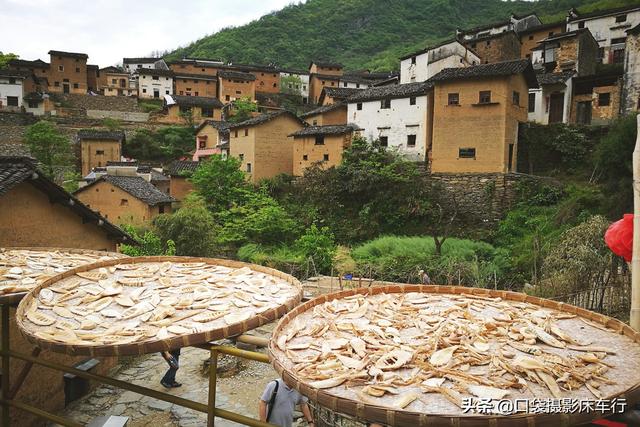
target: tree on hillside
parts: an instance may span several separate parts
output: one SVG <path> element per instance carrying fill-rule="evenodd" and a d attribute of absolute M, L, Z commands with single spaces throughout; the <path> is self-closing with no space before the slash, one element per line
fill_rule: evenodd
<path fill-rule="evenodd" d="M 48 121 L 42 120 L 26 128 L 24 139 L 32 154 L 40 163 L 45 174 L 56 182 L 62 185 L 65 173 L 74 171 L 72 146 L 70 139 L 61 132 L 54 123 Z"/>
<path fill-rule="evenodd" d="M 11 53 L 3 54 L 2 50 L 1 52 L 0 50 L 0 69 L 7 67 L 10 61 L 14 59 L 18 59 L 18 55 Z"/>
<path fill-rule="evenodd" d="M 231 157 L 224 159 L 219 155 L 212 155 L 210 158 L 201 163 L 192 176 L 191 180 L 198 194 L 202 196 L 209 210 L 214 213 L 228 209 L 233 205 L 241 202 L 245 200 L 247 192 L 250 188 L 245 178 L 245 174 L 240 169 L 241 162 L 238 159 Z"/>
<path fill-rule="evenodd" d="M 238 99 L 233 102 L 233 110 L 234 114 L 227 120 L 232 123 L 238 123 L 247 120 L 252 117 L 251 113 L 257 111 L 257 104 L 247 97 L 242 98 Z"/>
<path fill-rule="evenodd" d="M 303 96 L 302 88 L 303 86 L 301 78 L 297 75 L 288 75 L 290 76 L 281 77 L 280 86 L 280 92 L 284 94 L 290 95 Z"/>
<path fill-rule="evenodd" d="M 193 128 L 180 126 L 166 126 L 155 131 L 147 129 L 138 129 L 132 137 L 126 140 L 123 149 L 123 155 L 132 158 L 143 161 L 159 161 L 166 162 L 184 157 L 194 148 L 195 141 Z"/>

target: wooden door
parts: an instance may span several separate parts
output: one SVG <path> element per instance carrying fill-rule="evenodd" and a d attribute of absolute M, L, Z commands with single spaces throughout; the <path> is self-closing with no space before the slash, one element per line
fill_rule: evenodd
<path fill-rule="evenodd" d="M 70 93 L 70 85 L 67 83 L 63 83 L 63 93 L 67 94 Z"/>
<path fill-rule="evenodd" d="M 549 123 L 559 123 L 563 122 L 564 98 L 564 93 L 553 93 L 550 97 L 549 119 Z"/>

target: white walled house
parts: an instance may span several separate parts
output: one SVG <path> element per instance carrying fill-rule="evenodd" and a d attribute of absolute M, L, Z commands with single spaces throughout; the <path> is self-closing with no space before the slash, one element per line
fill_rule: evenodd
<path fill-rule="evenodd" d="M 512 14 L 509 19 L 504 21 L 464 30 L 456 29 L 456 36 L 465 40 L 469 40 L 498 34 L 509 31 L 514 31 L 517 33 L 542 24 L 542 23 L 538 16 L 534 13 L 529 13 L 531 14 L 520 16 Z"/>
<path fill-rule="evenodd" d="M 559 123 L 569 123 L 572 102 L 574 70 L 560 73 L 545 73 L 536 75 L 539 86 L 539 88 L 529 89 L 528 97 L 528 121 L 535 122 L 542 124 Z"/>
<path fill-rule="evenodd" d="M 174 74 L 171 70 L 153 69 L 139 69 L 137 73 L 138 77 L 138 97 L 142 99 L 149 98 L 164 99 L 164 95 L 173 95 L 173 86 Z"/>
<path fill-rule="evenodd" d="M 347 122 L 356 124 L 361 130 L 361 135 L 369 140 L 379 140 L 382 145 L 396 150 L 410 160 L 417 161 L 425 161 L 429 125 L 428 120 L 428 96 L 432 83 L 422 82 L 406 84 L 373 87 L 359 91 L 348 99 Z"/>
<path fill-rule="evenodd" d="M 29 72 L 23 71 L 4 69 L 0 69 L 0 110 L 5 110 L 18 111 L 22 108 L 23 104 L 24 83 L 25 79 L 29 77 Z"/>
<path fill-rule="evenodd" d="M 475 52 L 469 49 L 457 40 L 449 40 L 439 45 L 427 48 L 401 58 L 400 75 L 400 84 L 425 81 L 445 68 L 452 68 L 465 67 L 481 63 L 480 59 Z"/>
<path fill-rule="evenodd" d="M 142 69 L 162 69 L 166 70 L 168 68 L 165 62 L 162 58 L 123 58 L 123 69 L 130 74 L 133 74 Z"/>
<path fill-rule="evenodd" d="M 640 24 L 640 4 L 601 11 L 590 13 L 579 13 L 576 9 L 572 9 L 567 16 L 567 32 L 585 28 L 589 29 L 595 39 L 600 47 L 599 56 L 603 63 L 623 63 L 625 55 L 625 43 L 627 35 L 626 31 Z"/>

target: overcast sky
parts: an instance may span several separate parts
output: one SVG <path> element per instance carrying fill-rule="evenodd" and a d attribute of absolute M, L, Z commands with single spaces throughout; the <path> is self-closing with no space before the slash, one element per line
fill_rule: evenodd
<path fill-rule="evenodd" d="M 50 49 L 86 53 L 90 56 L 88 62 L 102 67 L 120 63 L 123 57 L 138 57 L 147 55 L 153 51 L 177 48 L 225 27 L 242 25 L 294 2 L 290 0 L 37 0 L 0 0 L 0 51 L 16 53 L 23 59 L 42 59 L 49 62 L 47 53 Z"/>

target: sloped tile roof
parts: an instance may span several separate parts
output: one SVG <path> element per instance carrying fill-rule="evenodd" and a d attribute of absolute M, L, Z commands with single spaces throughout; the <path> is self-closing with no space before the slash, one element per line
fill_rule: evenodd
<path fill-rule="evenodd" d="M 299 122 L 306 127 L 306 123 L 292 113 L 287 111 L 275 111 L 277 112 L 264 113 L 242 122 L 231 124 L 228 129 L 247 127 L 254 126 L 262 124 L 272 120 L 280 116 L 287 115 L 293 118 Z"/>
<path fill-rule="evenodd" d="M 355 131 L 362 130 L 357 125 L 353 124 L 347 124 L 343 125 L 336 125 L 314 126 L 309 126 L 302 129 L 288 136 L 299 137 L 319 135 L 339 135 Z"/>
<path fill-rule="evenodd" d="M 123 63 L 154 63 L 157 61 L 161 60 L 163 58 L 142 58 L 138 57 L 140 58 L 123 58 Z"/>
<path fill-rule="evenodd" d="M 324 87 L 323 90 L 326 96 L 338 99 L 345 99 L 349 97 L 359 91 L 364 90 L 357 88 L 335 87 Z M 368 83 L 370 81 L 363 80 Z"/>
<path fill-rule="evenodd" d="M 223 121 L 211 120 L 204 120 L 195 130 L 196 134 L 197 133 L 203 128 L 207 125 L 210 125 L 220 131 L 224 131 L 228 129 L 231 125 L 231 123 Z"/>
<path fill-rule="evenodd" d="M 176 79 L 192 79 L 205 80 L 216 81 L 218 76 L 203 74 L 183 73 L 179 72 L 175 72 L 174 74 Z"/>
<path fill-rule="evenodd" d="M 617 14 L 637 9 L 640 9 L 640 4 L 634 4 L 632 5 L 609 9 L 596 11 L 587 13 L 579 13 L 575 8 L 571 10 L 568 17 L 568 22 L 590 18 L 603 17 L 609 15 Z"/>
<path fill-rule="evenodd" d="M 218 72 L 218 77 L 229 79 L 247 80 L 251 81 L 256 79 L 256 77 L 252 74 L 244 72 L 238 71 L 221 70 L 219 71 Z"/>
<path fill-rule="evenodd" d="M 31 71 L 22 70 L 0 69 L 0 77 L 10 77 L 23 78 L 21 79 L 27 78 L 31 75 Z"/>
<path fill-rule="evenodd" d="M 424 95 L 433 86 L 432 82 L 418 82 L 403 84 L 380 86 L 367 88 L 355 93 L 347 99 L 347 102 L 352 103 L 391 98 L 401 98 Z"/>
<path fill-rule="evenodd" d="M 172 163 L 169 166 L 165 171 L 167 173 L 172 176 L 188 175 L 194 172 L 198 167 L 200 163 L 196 161 L 181 160 L 177 160 Z"/>
<path fill-rule="evenodd" d="M 101 181 L 105 181 L 119 188 L 147 204 L 152 206 L 164 203 L 170 203 L 176 201 L 174 198 L 160 191 L 154 186 L 143 178 L 138 176 L 126 176 L 104 175 L 92 183 L 78 190 L 76 194 L 83 191 Z"/>
<path fill-rule="evenodd" d="M 300 118 L 305 118 L 332 111 L 341 108 L 345 108 L 346 104 L 342 102 L 337 103 L 325 105 L 307 112 L 301 115 L 300 114 Z"/>
<path fill-rule="evenodd" d="M 37 68 L 41 68 L 45 69 L 50 67 L 50 64 L 43 61 L 39 59 L 35 60 L 30 60 L 14 59 L 9 62 L 9 66 L 22 67 Z"/>
<path fill-rule="evenodd" d="M 530 61 L 526 59 L 524 60 L 515 60 L 457 68 L 445 68 L 427 81 L 432 83 L 436 82 L 479 78 L 505 76 L 508 76 L 523 73 L 530 87 L 538 87 L 536 76 Z"/>
<path fill-rule="evenodd" d="M 171 70 L 159 69 L 140 68 L 135 71 L 140 75 L 162 76 L 169 77 L 174 77 L 175 73 Z"/>
<path fill-rule="evenodd" d="M 48 53 L 50 55 L 60 56 L 76 58 L 81 59 L 87 59 L 88 55 L 84 53 L 65 52 L 65 51 L 50 50 Z"/>
<path fill-rule="evenodd" d="M 121 142 L 125 139 L 125 133 L 122 131 L 111 131 L 107 130 L 87 129 L 82 130 L 78 131 L 77 135 L 80 140 L 86 139 L 109 140 L 113 140 Z"/>
<path fill-rule="evenodd" d="M 539 85 L 549 85 L 561 83 L 565 82 L 576 73 L 573 71 L 566 71 L 558 73 L 540 73 L 536 75 L 537 80 Z"/>
<path fill-rule="evenodd" d="M 198 106 L 199 107 L 206 107 L 221 108 L 225 105 L 217 98 L 213 97 L 187 96 L 171 95 L 177 105 L 181 106 L 192 107 Z"/>

